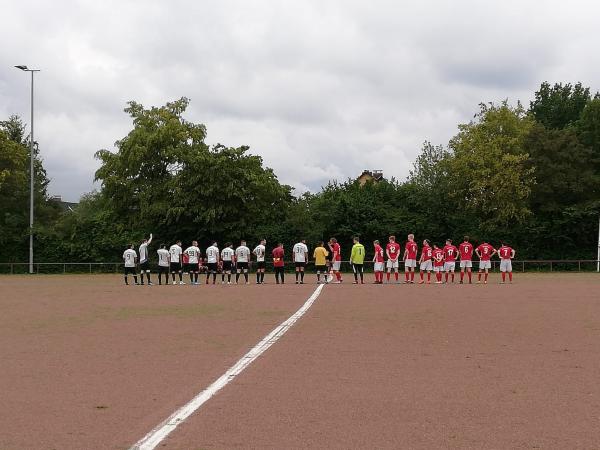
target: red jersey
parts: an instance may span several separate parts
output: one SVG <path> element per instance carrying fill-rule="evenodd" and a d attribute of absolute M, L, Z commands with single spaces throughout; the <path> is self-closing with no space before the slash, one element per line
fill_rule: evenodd
<path fill-rule="evenodd" d="M 472 259 L 473 252 L 474 250 L 472 244 L 469 242 L 464 242 L 459 245 L 460 259 L 464 261 L 471 261 Z"/>
<path fill-rule="evenodd" d="M 513 249 L 511 247 L 507 246 L 503 246 L 498 250 L 499 256 L 502 259 L 509 259 L 511 258 Z"/>
<path fill-rule="evenodd" d="M 432 254 L 434 266 L 439 267 L 444 265 L 444 253 L 443 249 L 437 248 L 438 249 L 434 249 Z"/>
<path fill-rule="evenodd" d="M 453 245 L 446 245 L 443 249 L 444 254 L 445 256 L 445 260 L 448 262 L 455 262 L 458 254 L 458 249 Z"/>
<path fill-rule="evenodd" d="M 412 241 L 408 241 L 405 245 L 405 249 L 407 253 L 407 259 L 412 259 L 416 260 L 417 258 L 418 250 L 418 246 L 416 242 Z"/>
<path fill-rule="evenodd" d="M 383 263 L 384 261 L 384 252 L 382 247 L 378 244 L 374 246 L 375 254 L 375 262 L 379 263 Z"/>
<path fill-rule="evenodd" d="M 332 259 L 336 261 L 340 261 L 342 260 L 341 253 L 341 249 L 340 244 L 336 242 L 330 245 L 331 249 L 334 254 L 334 256 L 332 256 Z"/>
<path fill-rule="evenodd" d="M 422 248 L 422 252 L 421 257 L 422 261 L 427 261 L 431 259 L 433 254 L 433 250 L 432 247 L 428 246 L 425 246 Z"/>
<path fill-rule="evenodd" d="M 495 250 L 493 246 L 487 243 L 483 243 L 477 247 L 477 250 L 481 256 L 480 260 L 484 261 L 488 261 L 492 258 L 491 257 Z"/>
<path fill-rule="evenodd" d="M 272 252 L 273 259 L 273 263 L 274 267 L 283 267 L 284 265 L 284 249 L 280 247 L 276 247 Z"/>
<path fill-rule="evenodd" d="M 400 244 L 396 242 L 392 242 L 394 243 L 388 243 L 386 247 L 386 251 L 389 256 L 389 259 L 394 261 L 398 259 L 400 251 Z"/>

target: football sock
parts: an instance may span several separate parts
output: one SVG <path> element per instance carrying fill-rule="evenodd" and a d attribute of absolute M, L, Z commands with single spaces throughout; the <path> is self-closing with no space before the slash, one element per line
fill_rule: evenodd
<path fill-rule="evenodd" d="M 509 281 L 513 282 L 512 281 L 512 277 L 513 279 L 512 274 L 512 272 L 508 272 L 509 277 Z"/>
<path fill-rule="evenodd" d="M 297 282 L 299 278 L 299 273 L 297 270 L 295 273 L 295 278 Z"/>
<path fill-rule="evenodd" d="M 216 272 L 213 272 L 212 276 L 213 275 L 212 279 L 213 277 L 213 284 L 217 283 L 216 282 L 217 274 Z"/>
<path fill-rule="evenodd" d="M 451 276 L 451 282 L 454 283 L 455 275 L 452 271 Z"/>
<path fill-rule="evenodd" d="M 448 279 L 449 275 L 446 271 L 445 276 L 445 282 L 448 282 Z"/>
<path fill-rule="evenodd" d="M 265 271 L 261 272 L 261 283 L 264 283 L 265 272 L 263 272 Z"/>
<path fill-rule="evenodd" d="M 471 283 L 472 279 L 472 272 L 469 271 L 467 275 L 468 275 L 469 283 Z"/>
<path fill-rule="evenodd" d="M 137 285 L 138 284 L 138 280 L 136 275 L 133 275 L 134 281 Z"/>
<path fill-rule="evenodd" d="M 225 280 L 225 272 L 222 272 L 221 277 L 223 283 Z"/>
<path fill-rule="evenodd" d="M 501 275 L 502 277 L 502 281 L 504 282 L 506 277 L 506 273 L 504 272 L 503 271 Z"/>
<path fill-rule="evenodd" d="M 317 282 L 320 282 L 320 272 L 317 272 Z"/>
<path fill-rule="evenodd" d="M 257 272 L 256 275 L 256 282 L 257 284 L 260 283 L 260 272 Z"/>
<path fill-rule="evenodd" d="M 150 272 L 146 272 L 146 276 L 148 284 L 150 284 L 151 280 L 150 277 Z"/>
<path fill-rule="evenodd" d="M 300 279 L 302 283 L 304 281 L 304 277 L 305 273 L 306 272 L 302 271 L 300 273 Z"/>
<path fill-rule="evenodd" d="M 125 284 L 128 284 L 128 278 L 129 277 L 125 276 L 124 277 Z"/>
<path fill-rule="evenodd" d="M 487 281 L 488 277 L 488 273 L 486 272 L 484 276 L 484 281 Z"/>
<path fill-rule="evenodd" d="M 405 281 L 409 281 L 409 279 L 410 275 L 409 272 L 405 272 Z"/>
<path fill-rule="evenodd" d="M 244 274 L 245 282 L 248 283 L 249 277 L 248 272 L 244 272 Z"/>
<path fill-rule="evenodd" d="M 179 272 L 179 281 L 182 282 L 183 278 L 183 273 L 181 272 Z"/>
<path fill-rule="evenodd" d="M 479 272 L 478 275 L 478 281 L 481 281 L 481 272 Z"/>
<path fill-rule="evenodd" d="M 386 275 L 386 279 L 389 283 L 390 279 L 391 273 L 389 272 L 388 271 Z"/>
<path fill-rule="evenodd" d="M 394 273 L 395 279 L 397 282 L 399 279 L 399 273 L 397 272 Z"/>
<path fill-rule="evenodd" d="M 358 281 L 358 274 L 355 269 L 354 274 L 354 278 L 357 283 Z"/>
<path fill-rule="evenodd" d="M 430 282 L 431 274 L 431 272 L 428 272 L 427 275 L 427 281 Z"/>
<path fill-rule="evenodd" d="M 172 281 L 175 282 L 175 276 L 176 278 L 175 272 L 173 272 L 171 273 L 172 277 Z"/>
<path fill-rule="evenodd" d="M 229 273 L 227 274 L 228 282 L 231 282 L 231 273 Z"/>
<path fill-rule="evenodd" d="M 464 273 L 465 272 L 461 271 L 460 276 L 460 281 L 462 282 L 464 279 Z"/>
<path fill-rule="evenodd" d="M 420 272 L 420 281 L 424 281 L 424 273 L 422 272 Z"/>
<path fill-rule="evenodd" d="M 412 270 L 410 276 L 412 282 L 414 282 L 415 274 L 414 270 L 413 272 Z"/>
<path fill-rule="evenodd" d="M 236 283 L 240 280 L 239 279 L 240 273 L 238 272 L 237 271 L 235 279 Z"/>
<path fill-rule="evenodd" d="M 360 272 L 359 271 L 361 283 L 364 281 L 363 277 L 364 279 L 364 275 L 362 269 Z"/>

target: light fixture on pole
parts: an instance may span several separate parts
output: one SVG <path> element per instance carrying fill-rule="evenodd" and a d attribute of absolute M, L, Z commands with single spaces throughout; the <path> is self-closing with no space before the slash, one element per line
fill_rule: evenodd
<path fill-rule="evenodd" d="M 33 258 L 33 234 L 34 212 L 34 73 L 41 71 L 38 69 L 31 69 L 24 65 L 17 65 L 15 67 L 23 71 L 31 73 L 31 120 L 30 151 L 30 207 L 29 230 L 29 273 L 34 273 Z"/>

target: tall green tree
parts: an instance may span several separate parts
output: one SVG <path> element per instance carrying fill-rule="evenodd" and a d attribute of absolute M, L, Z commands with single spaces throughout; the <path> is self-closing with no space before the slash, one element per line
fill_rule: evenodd
<path fill-rule="evenodd" d="M 530 102 L 530 110 L 537 122 L 550 129 L 561 129 L 573 125 L 578 121 L 581 114 L 587 103 L 591 98 L 590 89 L 584 86 L 579 82 L 574 85 L 567 83 L 568 84 L 557 83 L 552 86 L 547 82 L 543 82 L 538 91 L 535 92 L 534 100 Z"/>

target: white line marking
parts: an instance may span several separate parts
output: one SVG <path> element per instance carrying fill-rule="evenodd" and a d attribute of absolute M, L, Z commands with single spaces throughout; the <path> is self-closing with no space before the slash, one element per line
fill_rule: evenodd
<path fill-rule="evenodd" d="M 129 449 L 132 450 L 152 450 L 184 421 L 220 390 L 232 381 L 252 363 L 257 358 L 262 354 L 283 336 L 308 310 L 316 300 L 320 294 L 324 286 L 322 283 L 315 290 L 302 307 L 265 337 L 230 368 L 219 378 L 208 387 L 197 395 L 189 402 L 175 412 Z"/>

